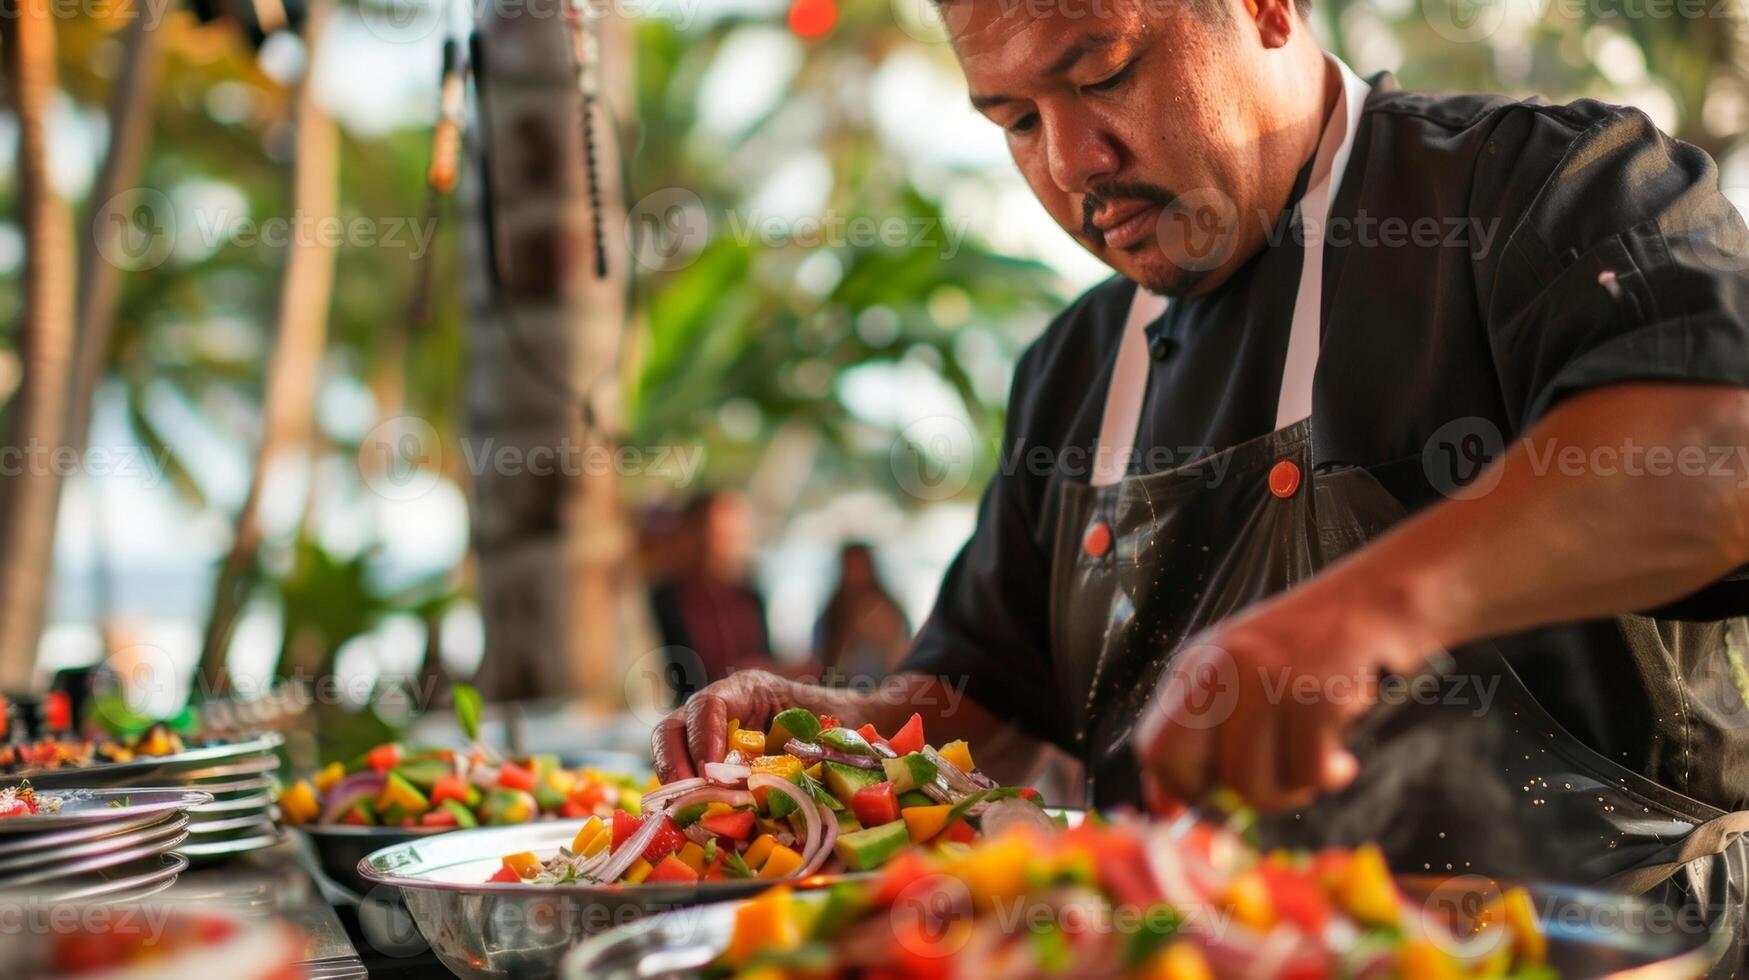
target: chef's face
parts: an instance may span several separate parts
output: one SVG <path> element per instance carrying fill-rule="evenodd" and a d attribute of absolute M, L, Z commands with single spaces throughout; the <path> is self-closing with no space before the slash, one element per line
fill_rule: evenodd
<path fill-rule="evenodd" d="M 947 0 L 942 8 L 976 108 L 1001 127 L 1022 175 L 1058 224 L 1119 273 L 1157 292 L 1180 296 L 1212 289 L 1262 245 L 1268 216 L 1284 207 L 1299 165 L 1283 133 L 1304 134 L 1291 123 L 1290 104 L 1300 107 L 1318 77 L 1304 78 L 1306 59 L 1279 56 L 1291 33 L 1304 30 L 1289 0 Z M 1301 85 L 1297 99 L 1282 88 Z"/>

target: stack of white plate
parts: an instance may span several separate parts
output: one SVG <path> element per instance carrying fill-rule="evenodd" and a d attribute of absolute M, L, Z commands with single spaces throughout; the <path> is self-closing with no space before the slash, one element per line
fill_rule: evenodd
<path fill-rule="evenodd" d="M 46 901 L 97 899 L 107 902 L 138 899 L 166 890 L 190 862 L 175 851 L 189 838 L 190 809 L 213 802 L 210 794 L 182 789 L 64 789 L 39 791 L 39 799 L 59 801 L 57 811 L 0 819 L 0 892 Z"/>
<path fill-rule="evenodd" d="M 191 790 L 209 794 L 211 800 L 188 808 L 187 839 L 175 851 L 197 864 L 217 862 L 234 855 L 271 846 L 283 839 L 275 800 L 282 735 L 270 732 L 242 739 L 193 748 L 174 755 L 23 774 L 38 788 L 68 785 L 112 787 L 147 787 Z M 17 781 L 16 775 L 0 775 L 0 785 Z"/>

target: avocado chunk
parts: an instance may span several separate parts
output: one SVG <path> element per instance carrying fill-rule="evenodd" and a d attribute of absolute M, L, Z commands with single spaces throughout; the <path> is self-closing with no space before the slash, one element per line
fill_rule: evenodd
<path fill-rule="evenodd" d="M 936 805 L 936 801 L 920 791 L 915 790 L 901 792 L 898 797 L 898 801 L 901 808 Z"/>
<path fill-rule="evenodd" d="M 428 792 L 433 788 L 438 779 L 455 771 L 454 764 L 436 757 L 405 762 L 391 771 L 422 790 Z"/>
<path fill-rule="evenodd" d="M 790 708 L 778 713 L 773 720 L 774 726 L 780 726 L 789 736 L 805 742 L 813 742 L 821 734 L 821 726 L 817 717 L 805 708 Z"/>
<path fill-rule="evenodd" d="M 887 779 L 893 782 L 895 790 L 901 793 L 915 789 L 919 786 L 933 782 L 938 774 L 936 765 L 920 753 L 914 752 L 899 758 L 883 760 L 883 769 Z"/>
<path fill-rule="evenodd" d="M 820 744 L 844 753 L 868 756 L 873 756 L 877 754 L 873 747 L 854 730 L 841 727 L 822 730 L 817 739 Z"/>
<path fill-rule="evenodd" d="M 479 822 L 472 812 L 461 802 L 453 799 L 446 799 L 442 805 L 443 809 L 452 814 L 456 819 L 458 828 L 465 829 L 473 829 L 479 827 Z"/>
<path fill-rule="evenodd" d="M 834 850 L 850 869 L 860 871 L 878 868 L 910 844 L 909 832 L 904 821 L 900 820 L 840 835 Z"/>
<path fill-rule="evenodd" d="M 822 774 L 824 783 L 828 791 L 847 807 L 858 790 L 884 781 L 884 775 L 881 770 L 871 770 L 836 762 L 828 761 L 823 764 Z"/>

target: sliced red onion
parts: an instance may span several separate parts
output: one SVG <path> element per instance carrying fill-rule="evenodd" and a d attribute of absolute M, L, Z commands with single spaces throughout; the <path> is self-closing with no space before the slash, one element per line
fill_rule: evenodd
<path fill-rule="evenodd" d="M 831 761 L 866 769 L 882 769 L 880 757 L 848 753 L 817 744 L 792 739 L 784 745 L 787 752 L 800 758 L 808 764 L 821 761 Z"/>
<path fill-rule="evenodd" d="M 751 767 L 745 765 L 725 763 L 707 763 L 704 767 L 704 778 L 708 781 L 719 785 L 736 786 L 743 784 L 752 773 Z"/>
<path fill-rule="evenodd" d="M 337 823 L 359 799 L 374 799 L 380 794 L 387 778 L 383 774 L 373 771 L 366 771 L 346 776 L 329 790 L 329 801 L 318 816 L 318 823 Z"/>
<path fill-rule="evenodd" d="M 984 836 L 994 838 L 1018 827 L 1027 827 L 1046 835 L 1053 835 L 1060 829 L 1041 808 L 1027 800 L 1016 798 L 1006 798 L 989 802 L 982 815 L 980 829 Z"/>
<path fill-rule="evenodd" d="M 947 760 L 934 747 L 926 746 L 920 752 L 937 767 L 938 779 L 944 781 L 947 788 L 957 793 L 966 794 L 977 792 L 982 788 L 974 779 L 958 766 Z"/>
<path fill-rule="evenodd" d="M 612 850 L 612 859 L 604 864 L 592 877 L 603 883 L 615 883 L 648 846 L 665 822 L 667 815 L 666 810 L 646 811 L 641 828 L 618 848 Z"/>
<path fill-rule="evenodd" d="M 699 777 L 693 777 L 666 784 L 642 796 L 642 806 L 649 809 L 660 808 L 663 803 L 687 792 L 707 785 L 707 781 Z"/>
<path fill-rule="evenodd" d="M 947 787 L 944 781 L 939 778 L 928 783 L 919 784 L 918 789 L 937 803 L 957 803 L 955 796 Z M 959 798 L 963 799 L 965 794 L 961 794 Z"/>
<path fill-rule="evenodd" d="M 738 750 L 730 750 L 725 756 L 723 763 L 728 765 L 739 766 L 744 766 L 748 764 L 747 758 Z M 707 763 L 707 769 L 710 764 Z"/>
<path fill-rule="evenodd" d="M 753 774 L 748 781 L 749 790 L 767 788 L 772 792 L 780 792 L 791 798 L 797 810 L 804 818 L 806 830 L 800 869 L 808 867 L 817 856 L 822 836 L 822 817 L 817 806 L 813 800 L 811 794 L 787 780 L 768 773 Z"/>
<path fill-rule="evenodd" d="M 785 744 L 784 749 L 787 753 L 800 759 L 806 763 L 812 764 L 823 760 L 825 751 L 823 747 L 815 743 L 806 742 L 792 737 Z"/>
<path fill-rule="evenodd" d="M 878 755 L 884 758 L 898 758 L 899 754 L 891 747 L 889 743 L 883 740 L 879 740 L 870 743 L 876 751 Z"/>
<path fill-rule="evenodd" d="M 806 877 L 817 872 L 827 859 L 832 856 L 839 833 L 838 820 L 830 815 L 824 815 L 822 822 L 822 838 L 812 857 L 805 859 L 798 873 L 798 877 Z"/>
<path fill-rule="evenodd" d="M 983 789 L 991 789 L 998 788 L 999 784 L 989 777 L 978 770 L 975 769 L 966 775 Z"/>
<path fill-rule="evenodd" d="M 755 798 L 749 790 L 720 786 L 705 786 L 690 791 L 676 798 L 667 808 L 671 810 L 698 803 L 711 803 L 720 802 L 735 807 L 755 805 Z"/>
<path fill-rule="evenodd" d="M 469 782 L 474 786 L 484 789 L 496 788 L 499 780 L 500 769 L 496 766 L 482 764 L 474 767 L 469 774 Z"/>
<path fill-rule="evenodd" d="M 684 827 L 681 831 L 689 840 L 702 846 L 708 844 L 716 836 L 700 824 L 696 822 Z"/>

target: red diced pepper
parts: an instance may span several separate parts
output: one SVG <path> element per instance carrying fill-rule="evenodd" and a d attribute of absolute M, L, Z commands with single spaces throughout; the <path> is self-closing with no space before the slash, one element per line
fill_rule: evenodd
<path fill-rule="evenodd" d="M 427 827 L 457 827 L 459 823 L 457 817 L 450 809 L 441 807 L 425 813 L 420 819 L 420 825 Z"/>
<path fill-rule="evenodd" d="M 725 853 L 719 850 L 715 860 L 707 867 L 702 875 L 702 879 L 707 881 L 724 880 L 726 876 L 723 870 L 726 862 Z"/>
<path fill-rule="evenodd" d="M 860 789 L 852 796 L 851 809 L 860 824 L 865 827 L 874 827 L 901 819 L 897 796 L 892 781 L 884 781 Z"/>
<path fill-rule="evenodd" d="M 976 841 L 976 832 L 964 818 L 958 818 L 948 828 L 939 835 L 939 839 L 945 841 L 971 844 Z"/>
<path fill-rule="evenodd" d="M 448 774 L 438 778 L 435 782 L 429 796 L 430 805 L 435 808 L 440 807 L 444 801 L 452 799 L 465 805 L 468 797 L 468 784 L 460 775 Z"/>
<path fill-rule="evenodd" d="M 1269 894 L 1271 907 L 1279 919 L 1292 923 L 1309 935 L 1321 936 L 1329 919 L 1330 907 L 1317 882 L 1308 875 L 1291 868 L 1266 863 L 1258 867 Z"/>
<path fill-rule="evenodd" d="M 700 821 L 700 825 L 706 830 L 715 835 L 736 840 L 745 840 L 751 835 L 755 821 L 755 814 L 750 810 L 737 810 L 704 817 Z"/>
<path fill-rule="evenodd" d="M 671 854 L 658 862 L 644 880 L 645 883 L 666 882 L 691 883 L 699 881 L 700 874 Z"/>
<path fill-rule="evenodd" d="M 675 852 L 687 842 L 687 839 L 670 817 L 662 816 L 663 824 L 656 832 L 641 856 L 653 865 L 659 863 L 662 859 Z"/>
<path fill-rule="evenodd" d="M 508 867 L 500 867 L 496 872 L 487 879 L 490 882 L 497 882 L 520 883 L 522 879 L 516 872 Z"/>
<path fill-rule="evenodd" d="M 857 734 L 861 736 L 864 740 L 872 744 L 872 743 L 883 740 L 871 723 L 864 725 L 857 729 Z"/>
<path fill-rule="evenodd" d="M 568 800 L 577 804 L 584 814 L 592 813 L 596 806 L 606 801 L 606 788 L 604 784 L 598 781 L 586 778 L 577 785 L 568 796 Z"/>
<path fill-rule="evenodd" d="M 925 745 L 922 720 L 919 714 L 913 713 L 909 720 L 887 741 L 895 753 L 901 756 L 914 752 L 920 752 Z"/>
<path fill-rule="evenodd" d="M 822 730 L 827 729 L 841 727 L 841 722 L 833 716 L 824 714 L 817 716 Z"/>
<path fill-rule="evenodd" d="M 572 799 L 567 799 L 560 808 L 560 815 L 565 818 L 570 819 L 585 817 L 592 814 L 592 808 L 583 805 Z"/>
<path fill-rule="evenodd" d="M 1019 790 L 1020 798 L 1036 801 L 1041 799 L 1041 793 L 1036 789 L 1032 787 L 1024 787 Z"/>
<path fill-rule="evenodd" d="M 628 839 L 636 833 L 642 824 L 642 818 L 633 816 L 622 810 L 616 809 L 612 816 L 612 829 L 611 848 L 616 850 Z"/>
<path fill-rule="evenodd" d="M 373 770 L 379 773 L 386 773 L 395 768 L 401 762 L 402 754 L 400 746 L 394 743 L 388 743 L 374 747 L 368 753 L 366 759 L 368 766 Z"/>
<path fill-rule="evenodd" d="M 502 764 L 499 773 L 499 785 L 504 788 L 533 792 L 537 783 L 536 775 L 532 769 L 520 766 L 513 762 L 507 761 Z"/>
<path fill-rule="evenodd" d="M 940 874 L 914 849 L 903 851 L 881 868 L 880 877 L 871 895 L 871 904 L 877 908 L 891 905 L 915 882 L 926 877 Z"/>

